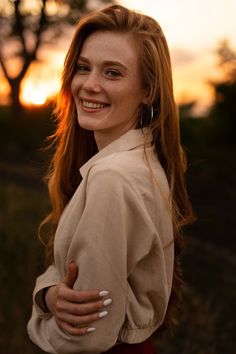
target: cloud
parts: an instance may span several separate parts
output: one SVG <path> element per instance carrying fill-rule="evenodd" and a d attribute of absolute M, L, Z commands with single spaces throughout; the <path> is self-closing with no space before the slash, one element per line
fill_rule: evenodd
<path fill-rule="evenodd" d="M 181 65 L 195 61 L 197 58 L 197 54 L 194 52 L 186 49 L 180 48 L 174 48 L 170 50 L 171 54 L 172 61 L 175 66 L 177 65 Z"/>

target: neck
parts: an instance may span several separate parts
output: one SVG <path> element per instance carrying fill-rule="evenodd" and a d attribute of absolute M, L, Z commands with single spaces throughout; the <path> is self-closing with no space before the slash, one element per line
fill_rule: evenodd
<path fill-rule="evenodd" d="M 109 131 L 107 129 L 104 131 L 102 130 L 94 131 L 94 137 L 97 145 L 98 151 L 99 151 L 117 139 L 128 131 L 132 129 L 135 129 L 136 124 L 132 124 L 132 125 L 126 127 L 122 129 L 120 129 Z"/>

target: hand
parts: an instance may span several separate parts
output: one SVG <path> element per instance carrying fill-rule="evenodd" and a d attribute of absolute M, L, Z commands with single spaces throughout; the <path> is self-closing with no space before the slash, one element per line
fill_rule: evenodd
<path fill-rule="evenodd" d="M 49 287 L 45 295 L 45 300 L 48 308 L 55 318 L 58 326 L 67 333 L 73 335 L 82 335 L 95 330 L 94 326 L 91 326 L 91 323 L 107 315 L 108 311 L 101 311 L 104 307 L 109 305 L 113 300 L 106 298 L 109 292 L 99 290 L 77 291 L 72 288 L 78 275 L 78 269 L 76 263 L 73 261 L 68 264 L 67 272 L 62 282 L 55 286 Z"/>

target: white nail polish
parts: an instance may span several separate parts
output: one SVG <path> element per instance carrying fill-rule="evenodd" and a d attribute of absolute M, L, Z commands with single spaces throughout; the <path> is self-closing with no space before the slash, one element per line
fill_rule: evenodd
<path fill-rule="evenodd" d="M 104 311 L 100 312 L 98 316 L 100 317 L 98 318 L 102 318 L 108 315 L 108 311 Z"/>
<path fill-rule="evenodd" d="M 109 292 L 104 290 L 102 291 L 100 291 L 99 294 L 100 297 L 103 297 L 109 294 Z"/>
<path fill-rule="evenodd" d="M 109 305 L 112 303 L 112 299 L 108 298 L 110 299 L 106 299 L 103 303 L 104 306 L 108 306 Z"/>
<path fill-rule="evenodd" d="M 91 327 L 86 330 L 88 332 L 92 332 L 96 330 L 96 328 Z"/>

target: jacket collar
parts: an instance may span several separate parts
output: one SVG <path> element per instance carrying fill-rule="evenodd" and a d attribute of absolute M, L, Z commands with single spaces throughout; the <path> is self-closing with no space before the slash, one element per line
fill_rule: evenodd
<path fill-rule="evenodd" d="M 139 129 L 131 129 L 121 136 L 102 149 L 85 163 L 80 169 L 80 173 L 83 179 L 93 164 L 100 159 L 110 155 L 116 152 L 126 151 L 134 149 L 140 146 L 144 146 L 144 144 L 150 144 L 152 141 L 152 134 L 148 132 L 148 130 L 144 128 L 144 133 Z"/>

